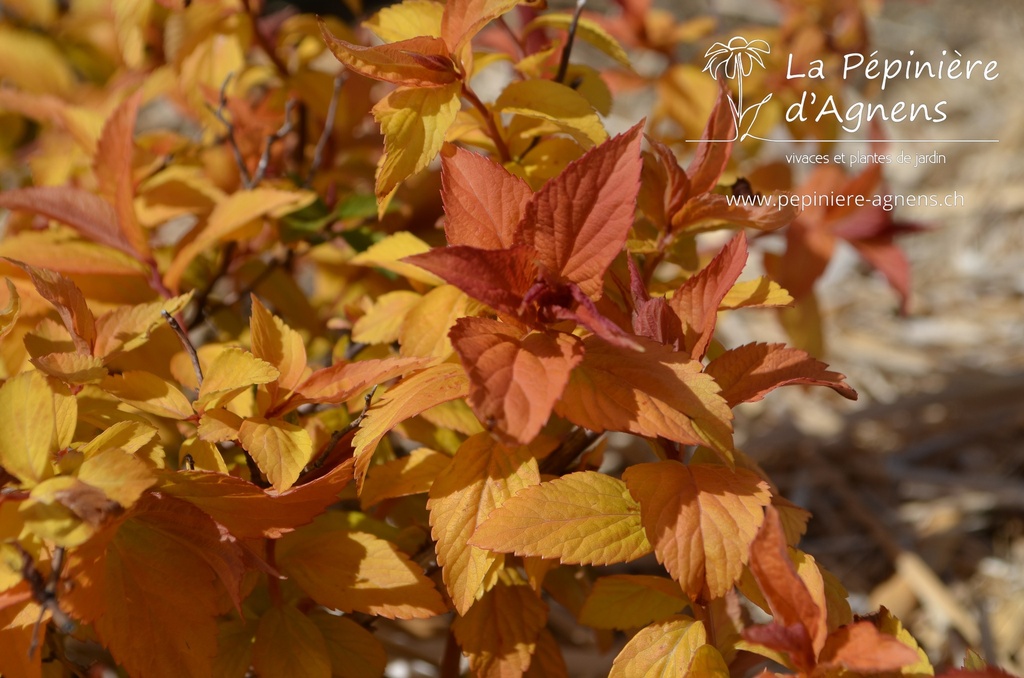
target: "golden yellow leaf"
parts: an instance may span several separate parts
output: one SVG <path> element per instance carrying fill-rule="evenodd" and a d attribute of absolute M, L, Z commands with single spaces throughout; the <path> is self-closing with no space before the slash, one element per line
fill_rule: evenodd
<path fill-rule="evenodd" d="M 62 95 L 67 95 L 76 79 L 68 62 L 49 36 L 31 31 L 20 30 L 9 24 L 0 24 L 0 78 L 27 92 Z"/>
<path fill-rule="evenodd" d="M 422 300 L 422 295 L 412 291 L 400 290 L 381 295 L 376 299 L 372 308 L 353 324 L 352 335 L 353 341 L 369 344 L 388 344 L 398 341 L 406 315 Z"/>
<path fill-rule="evenodd" d="M 512 113 L 549 122 L 556 125 L 558 129 L 570 135 L 584 148 L 589 148 L 608 139 L 608 135 L 595 109 L 583 96 L 568 86 L 553 81 L 540 79 L 514 82 L 507 86 L 495 102 L 494 109 L 504 113 Z"/>
<path fill-rule="evenodd" d="M 20 504 L 20 510 L 27 529 L 37 537 L 68 548 L 79 546 L 89 540 L 101 524 L 120 508 L 113 502 L 107 499 L 101 491 L 70 476 L 57 476 L 44 481 L 33 488 L 28 499 Z"/>
<path fill-rule="evenodd" d="M 79 353 L 52 353 L 30 359 L 32 363 L 41 371 L 50 376 L 72 384 L 98 383 L 108 375 L 101 358 Z"/>
<path fill-rule="evenodd" d="M 402 356 L 445 359 L 453 353 L 452 343 L 448 334 L 459 318 L 475 315 L 484 307 L 453 285 L 442 285 L 428 292 L 407 314 L 400 330 L 400 352 Z"/>
<path fill-rule="evenodd" d="M 529 668 L 540 631 L 545 626 L 547 615 L 547 606 L 528 586 L 501 584 L 493 588 L 471 607 L 464 616 L 456 618 L 452 624 L 452 630 L 464 653 L 468 656 L 473 675 L 482 678 L 493 678 L 520 675 Z"/>
<path fill-rule="evenodd" d="M 566 564 L 589 564 L 602 565 L 634 560 L 650 552 L 652 547 L 641 524 L 640 505 L 636 503 L 621 480 L 601 473 L 587 471 L 574 473 L 537 485 L 525 488 L 492 512 L 469 539 L 471 545 L 498 552 L 557 559 Z"/>
<path fill-rule="evenodd" d="M 41 372 L 33 371 L 13 376 L 0 387 L 0 465 L 27 486 L 31 487 L 52 476 L 51 453 L 55 451 L 54 442 L 55 421 L 53 393 Z"/>
<path fill-rule="evenodd" d="M 100 384 L 100 388 L 119 400 L 147 413 L 179 420 L 187 419 L 193 415 L 191 403 L 177 386 L 149 372 L 138 370 L 133 370 L 106 377 Z"/>
<path fill-rule="evenodd" d="M 726 294 L 719 306 L 719 310 L 733 309 L 748 307 L 770 307 L 787 306 L 793 302 L 793 297 L 777 283 L 764 276 L 755 279 L 736 283 Z"/>
<path fill-rule="evenodd" d="M 654 678 L 665 676 L 698 677 L 687 671 L 699 648 L 707 644 L 707 635 L 703 624 L 687 616 L 677 616 L 650 625 L 643 629 L 630 640 L 614 660 L 609 678 Z"/>
<path fill-rule="evenodd" d="M 444 5 L 432 0 L 404 0 L 403 2 L 383 8 L 362 24 L 384 42 L 396 42 L 411 39 L 419 36 L 440 37 L 441 23 Z"/>
<path fill-rule="evenodd" d="M 205 371 L 203 384 L 199 391 L 195 406 L 198 411 L 216 408 L 231 400 L 244 390 L 255 384 L 264 384 L 277 379 L 280 373 L 273 365 L 257 358 L 252 354 L 235 347 L 230 347 L 221 351 Z"/>
<path fill-rule="evenodd" d="M 201 416 L 197 432 L 199 439 L 212 443 L 232 441 L 238 438 L 238 433 L 243 421 L 238 415 L 223 409 L 213 409 L 204 412 Z"/>
<path fill-rule="evenodd" d="M 222 455 L 214 444 L 194 436 L 183 441 L 179 449 L 179 462 L 184 465 L 185 456 L 189 455 L 192 459 L 195 469 L 228 473 L 228 469 Z M 235 433 L 231 438 L 237 437 L 237 428 Z"/>
<path fill-rule="evenodd" d="M 319 604 L 347 612 L 358 611 L 390 618 L 408 619 L 430 617 L 445 612 L 446 608 L 438 592 L 419 567 L 391 543 L 370 534 L 334 528 L 329 519 L 321 518 L 308 528 L 302 528 L 281 538 L 277 546 L 277 562 L 279 569 Z"/>
<path fill-rule="evenodd" d="M 446 454 L 425 448 L 418 448 L 406 456 L 381 464 L 370 467 L 363 484 L 360 494 L 361 506 L 367 508 L 385 499 L 394 498 L 428 492 L 436 477 L 450 464 L 452 458 Z"/>
<path fill-rule="evenodd" d="M 259 188 L 251 190 L 233 193 L 217 205 L 195 238 L 179 250 L 164 274 L 164 284 L 172 290 L 177 290 L 186 268 L 196 256 L 215 243 L 234 239 L 237 234 L 256 220 L 309 200 L 310 196 L 305 192 Z"/>
<path fill-rule="evenodd" d="M 312 441 L 309 435 L 303 428 L 280 419 L 267 419 L 259 417 L 244 420 L 238 432 L 238 440 L 249 453 L 277 491 L 282 492 L 291 487 L 298 478 L 304 466 L 311 461 L 313 452 Z"/>
<path fill-rule="evenodd" d="M 719 598 L 731 589 L 741 575 L 750 555 L 750 546 L 764 520 L 764 508 L 771 501 L 767 483 L 750 471 L 709 464 L 684 465 L 674 460 L 633 465 L 623 473 L 623 479 L 634 499 L 639 502 L 644 529 L 653 544 L 656 556 L 691 599 Z"/>
<path fill-rule="evenodd" d="M 192 291 L 186 294 L 160 301 L 130 306 L 120 306 L 100 316 L 96 322 L 96 341 L 93 354 L 100 357 L 107 358 L 119 352 L 130 351 L 144 344 L 158 326 L 166 324 L 161 312 L 166 311 L 172 316 L 182 310 L 192 298 Z"/>
<path fill-rule="evenodd" d="M 304 341 L 301 335 L 286 324 L 279 318 L 271 314 L 257 297 L 252 295 L 252 315 L 250 319 L 251 338 L 253 355 L 277 368 L 280 373 L 277 382 L 284 390 L 291 391 L 312 372 L 307 364 L 307 358 Z"/>
<path fill-rule="evenodd" d="M 148 467 L 136 457 L 119 449 L 107 449 L 85 459 L 79 469 L 77 479 L 99 489 L 110 499 L 127 508 L 132 507 L 145 490 L 155 484 L 156 478 Z"/>
<path fill-rule="evenodd" d="M 485 432 L 467 439 L 460 447 L 450 465 L 440 472 L 431 487 L 427 507 L 430 511 L 432 535 L 436 543 L 437 561 L 442 568 L 442 576 L 457 611 L 465 615 L 472 604 L 497 583 L 497 575 L 504 565 L 505 556 L 466 544 L 477 527 L 490 513 L 523 488 L 539 484 L 540 476 L 536 459 L 530 449 L 524 446 L 507 447 Z"/>
<path fill-rule="evenodd" d="M 402 261 L 406 257 L 430 251 L 430 246 L 408 231 L 401 231 L 385 238 L 349 260 L 350 265 L 371 266 L 390 271 L 409 279 L 425 283 L 434 286 L 444 284 L 443 280 L 437 276 L 409 263 Z"/>
<path fill-rule="evenodd" d="M 385 393 L 381 398 L 367 413 L 353 439 L 355 463 L 355 476 L 360 487 L 377 445 L 386 433 L 403 421 L 417 415 L 438 404 L 466 396 L 468 392 L 468 380 L 461 366 L 449 363 L 442 363 L 411 375 Z"/>
<path fill-rule="evenodd" d="M 119 421 L 109 426 L 87 443 L 78 449 L 86 459 L 102 451 L 110 449 L 118 449 L 128 453 L 134 453 L 143 448 L 155 438 L 158 432 L 151 424 L 135 421 Z"/>
<path fill-rule="evenodd" d="M 279 676 L 293 676 L 297 678 L 328 678 L 332 675 L 330 658 L 325 641 L 318 628 L 305 614 L 289 603 L 271 607 L 261 617 L 256 631 L 252 655 L 252 665 L 258 675 L 270 677 Z"/>
<path fill-rule="evenodd" d="M 80 274 L 85 275 L 107 274 L 114 276 L 143 276 L 149 269 L 139 258 L 113 247 L 86 239 L 70 229 L 60 227 L 49 230 L 22 232 L 7 236 L 0 244 L 0 255 L 36 266 L 47 267 L 68 275 Z"/>
<path fill-rule="evenodd" d="M 578 17 L 575 36 L 591 44 L 627 68 L 631 67 L 628 55 L 621 45 L 598 23 L 586 17 Z M 568 30 L 573 22 L 573 15 L 568 13 L 550 13 L 541 15 L 534 19 L 521 30 L 524 35 L 541 28 L 554 28 L 564 30 Z"/>
<path fill-rule="evenodd" d="M 676 582 L 668 578 L 646 575 L 617 574 L 601 577 L 595 582 L 578 616 L 580 623 L 596 628 L 609 629 L 626 629 L 642 627 L 680 612 L 690 603 Z"/>
<path fill-rule="evenodd" d="M 16 288 L 13 282 L 8 278 L 4 278 L 8 291 L 7 305 L 0 309 L 0 339 L 9 333 L 16 323 L 21 311 L 21 301 Z"/>
<path fill-rule="evenodd" d="M 385 138 L 385 152 L 378 167 L 375 190 L 378 201 L 378 212 L 382 215 L 393 192 L 402 181 L 423 169 L 437 156 L 445 139 L 445 135 L 461 107 L 461 81 L 439 87 L 402 87 L 393 91 L 375 105 L 372 111 Z"/>

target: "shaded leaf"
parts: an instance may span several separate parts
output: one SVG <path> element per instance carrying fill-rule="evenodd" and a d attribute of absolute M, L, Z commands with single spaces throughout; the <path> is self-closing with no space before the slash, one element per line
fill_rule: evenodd
<path fill-rule="evenodd" d="M 603 629 L 626 629 L 642 627 L 678 613 L 690 603 L 676 582 L 662 576 L 618 574 L 600 577 L 594 584 L 578 616 L 581 624 Z"/>
<path fill-rule="evenodd" d="M 498 250 L 485 250 L 467 246 L 449 246 L 404 259 L 409 263 L 442 277 L 447 282 L 459 288 L 472 297 L 499 311 L 513 315 L 518 313 L 523 297 L 533 284 L 537 270 L 534 261 L 536 255 L 531 247 L 519 246 Z"/>
<path fill-rule="evenodd" d="M 586 149 L 608 140 L 608 135 L 596 110 L 584 96 L 566 85 L 546 79 L 532 79 L 528 81 L 514 81 L 507 86 L 494 102 L 493 107 L 495 112 L 514 114 L 547 122 L 573 137 L 575 141 Z"/>
<path fill-rule="evenodd" d="M 96 324 L 94 316 L 87 306 L 84 295 L 72 280 L 58 273 L 12 260 L 7 260 L 26 271 L 40 295 L 54 306 L 73 341 L 77 352 L 84 355 L 91 355 L 96 341 Z"/>
<path fill-rule="evenodd" d="M 334 675 L 342 675 L 354 678 L 380 678 L 384 673 L 387 662 L 386 650 L 378 639 L 363 627 L 348 618 L 330 614 L 323 610 L 314 610 L 308 616 L 317 627 L 324 639 Z"/>
<path fill-rule="evenodd" d="M 364 480 L 360 495 L 360 502 L 365 509 L 386 499 L 428 492 L 435 479 L 448 467 L 452 459 L 449 455 L 420 447 L 404 457 L 370 467 Z"/>
<path fill-rule="evenodd" d="M 252 654 L 252 665 L 259 675 L 272 676 L 294 676 L 298 678 L 328 678 L 332 675 L 330 658 L 325 641 L 316 624 L 293 605 L 278 605 L 270 608 L 262 616 L 257 627 Z"/>
<path fill-rule="evenodd" d="M 465 615 L 454 620 L 452 624 L 452 630 L 469 662 L 474 675 L 486 678 L 501 676 L 520 675 L 530 666 L 532 656 L 537 646 L 537 637 L 547 621 L 547 606 L 529 587 L 500 584 L 494 587 L 470 608 Z"/>
<path fill-rule="evenodd" d="M 69 186 L 54 187 L 48 186 L 35 186 L 0 192 L 0 206 L 13 210 L 32 212 L 68 225 L 90 240 L 133 255 L 137 254 L 118 226 L 117 215 L 111 204 L 91 192 Z"/>

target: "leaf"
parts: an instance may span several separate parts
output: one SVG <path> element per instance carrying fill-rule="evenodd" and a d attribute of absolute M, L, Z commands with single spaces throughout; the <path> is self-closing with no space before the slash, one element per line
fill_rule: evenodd
<path fill-rule="evenodd" d="M 148 413 L 177 420 L 187 419 L 194 414 L 191 404 L 183 393 L 173 384 L 149 372 L 129 370 L 117 375 L 106 376 L 100 384 L 100 388 L 121 401 Z"/>
<path fill-rule="evenodd" d="M 192 292 L 165 300 L 131 306 L 119 306 L 99 317 L 96 322 L 96 331 L 97 335 L 93 354 L 107 359 L 119 352 L 126 352 L 139 347 L 149 340 L 151 333 L 157 328 L 165 324 L 162 312 L 174 315 L 186 307 L 192 297 Z"/>
<path fill-rule="evenodd" d="M 641 627 L 678 613 L 690 603 L 677 583 L 664 577 L 645 575 L 616 574 L 601 577 L 595 582 L 578 616 L 579 623 L 601 629 L 628 629 Z"/>
<path fill-rule="evenodd" d="M 342 675 L 352 678 L 380 678 L 384 673 L 387 662 L 386 651 L 380 641 L 371 633 L 349 618 L 333 615 L 323 610 L 313 610 L 308 616 L 316 625 L 324 639 L 334 675 Z"/>
<path fill-rule="evenodd" d="M 292 390 L 308 375 L 309 371 L 304 341 L 301 335 L 286 324 L 279 318 L 271 314 L 256 296 L 252 295 L 252 314 L 250 318 L 250 332 L 253 356 L 276 367 L 280 374 L 276 382 L 280 387 L 288 391 Z"/>
<path fill-rule="evenodd" d="M 325 641 L 316 624 L 293 605 L 277 605 L 268 609 L 261 617 L 256 632 L 252 655 L 252 666 L 259 675 L 272 676 L 294 676 L 298 678 L 328 678 L 332 675 L 330 658 Z"/>
<path fill-rule="evenodd" d="M 377 445 L 386 433 L 403 421 L 415 416 L 436 405 L 466 396 L 468 392 L 468 380 L 461 366 L 448 363 L 442 363 L 408 376 L 397 385 L 387 391 L 384 395 L 366 414 L 353 440 L 355 463 L 355 475 L 360 486 Z"/>
<path fill-rule="evenodd" d="M 399 290 L 381 295 L 375 299 L 372 308 L 355 322 L 352 329 L 352 341 L 370 344 L 389 344 L 398 341 L 404 319 L 421 299 L 421 295 L 411 291 Z"/>
<path fill-rule="evenodd" d="M 96 383 L 100 381 L 108 374 L 102 360 L 91 355 L 84 355 L 80 353 L 52 353 L 32 358 L 29 361 L 38 369 L 48 375 L 70 384 L 79 384 Z"/>
<path fill-rule="evenodd" d="M 608 140 L 608 135 L 595 109 L 585 97 L 566 85 L 545 79 L 532 79 L 528 81 L 515 81 L 509 84 L 493 103 L 493 110 L 499 113 L 516 114 L 553 124 L 558 130 L 570 135 L 578 143 L 586 149 Z"/>
<path fill-rule="evenodd" d="M 884 634 L 868 621 L 861 621 L 841 628 L 829 636 L 819 658 L 818 666 L 824 668 L 841 667 L 854 672 L 863 673 L 873 673 L 896 670 L 919 661 L 917 650 L 906 645 L 893 636 Z"/>
<path fill-rule="evenodd" d="M 583 359 L 583 343 L 573 335 L 559 332 L 536 332 L 523 336 L 509 325 L 482 318 L 461 318 L 452 330 L 451 338 L 470 380 L 469 403 L 481 421 L 492 422 L 505 437 L 523 444 L 530 442 L 547 422 L 554 406 L 568 383 L 570 371 Z"/>
<path fill-rule="evenodd" d="M 520 4 L 524 0 L 454 0 L 447 5 L 442 19 L 441 30 L 441 36 L 453 54 L 458 54 L 461 48 L 468 43 L 486 24 Z"/>
<path fill-rule="evenodd" d="M 387 44 L 422 36 L 439 37 L 444 5 L 433 0 L 405 0 L 398 4 L 384 7 L 362 24 Z"/>
<path fill-rule="evenodd" d="M 452 623 L 452 630 L 462 650 L 468 657 L 473 675 L 483 678 L 520 675 L 530 667 L 532 655 L 536 648 L 538 636 L 545 624 L 547 616 L 547 606 L 528 586 L 500 584 L 494 587 L 470 608 L 465 615 L 457 618 Z"/>
<path fill-rule="evenodd" d="M 743 632 L 744 638 L 788 654 L 794 665 L 801 670 L 810 670 L 824 645 L 827 634 L 826 612 L 817 605 L 788 555 L 784 532 L 776 508 L 769 506 L 762 526 L 750 547 L 750 570 L 770 608 L 774 622 L 767 627 L 750 627 Z"/>
<path fill-rule="evenodd" d="M 695 154 L 685 171 L 689 182 L 688 188 L 690 197 L 708 193 L 716 187 L 731 155 L 732 141 L 720 141 L 736 139 L 738 132 L 732 110 L 733 105 L 729 90 L 723 83 L 719 83 L 716 101 L 703 132 Z"/>
<path fill-rule="evenodd" d="M 372 506 L 386 499 L 395 498 L 428 492 L 435 479 L 448 467 L 452 459 L 449 455 L 424 448 L 418 448 L 406 456 L 381 464 L 370 467 L 364 481 L 359 500 L 364 509 Z"/>
<path fill-rule="evenodd" d="M 432 583 L 414 563 L 391 543 L 367 533 L 335 529 L 305 529 L 283 536 L 277 545 L 277 562 L 279 569 L 319 604 L 347 612 L 357 611 L 393 619 L 425 618 L 446 612 L 445 605 Z"/>
<path fill-rule="evenodd" d="M 620 44 L 598 23 L 586 17 L 578 17 L 575 22 L 575 33 L 576 37 L 584 40 L 615 60 L 627 69 L 631 68 L 629 56 Z M 536 17 L 521 31 L 524 36 L 535 30 L 545 28 L 554 28 L 568 31 L 574 22 L 574 16 L 569 13 L 551 13 Z"/>
<path fill-rule="evenodd" d="M 734 284 L 722 300 L 719 306 L 719 310 L 723 310 L 750 307 L 774 307 L 787 306 L 793 303 L 793 297 L 777 283 L 764 276 L 755 279 Z"/>
<path fill-rule="evenodd" d="M 458 82 L 459 78 L 445 42 L 438 37 L 420 36 L 397 42 L 370 47 L 353 44 L 334 36 L 327 27 L 326 23 L 320 20 L 320 29 L 327 46 L 339 61 L 353 71 L 367 77 L 413 88 L 424 89 L 434 89 Z"/>
<path fill-rule="evenodd" d="M 542 628 L 537 636 L 536 647 L 533 653 L 529 668 L 523 675 L 524 678 L 569 678 L 568 670 L 558 642 L 547 628 Z"/>
<path fill-rule="evenodd" d="M 633 499 L 622 481 L 600 473 L 587 471 L 574 473 L 522 490 L 491 513 L 469 540 L 470 545 L 494 551 L 547 558 L 557 558 L 564 564 L 590 564 L 601 565 L 634 560 L 650 552 L 651 548 L 640 521 L 640 507 Z"/>
<path fill-rule="evenodd" d="M 313 452 L 311 437 L 303 428 L 280 419 L 267 419 L 260 417 L 246 418 L 239 429 L 238 436 L 239 441 L 269 480 L 276 491 L 283 492 L 292 487 L 303 469 L 312 459 Z"/>
<path fill-rule="evenodd" d="M 54 396 L 44 376 L 36 371 L 22 373 L 8 379 L 0 388 L 0 466 L 20 480 L 24 486 L 31 487 L 52 476 L 51 453 L 55 451 L 55 427 Z"/>
<path fill-rule="evenodd" d="M 158 430 L 144 421 L 119 421 L 109 426 L 87 443 L 78 449 L 86 459 L 104 450 L 117 449 L 129 453 L 134 453 L 141 449 L 157 436 Z"/>
<path fill-rule="evenodd" d="M 470 606 L 497 583 L 497 576 L 506 559 L 499 553 L 493 553 L 467 544 L 479 524 L 494 510 L 523 488 L 540 484 L 540 476 L 536 459 L 530 449 L 525 447 L 508 447 L 493 439 L 489 433 L 480 433 L 466 440 L 460 447 L 451 463 L 440 472 L 431 487 L 427 507 L 430 512 L 431 534 L 436 543 L 437 562 L 442 568 L 443 579 L 456 610 L 464 616 Z"/>
<path fill-rule="evenodd" d="M 355 265 L 378 267 L 397 274 L 406 278 L 434 286 L 442 283 L 442 279 L 426 272 L 419 267 L 403 261 L 412 255 L 430 252 L 430 246 L 408 231 L 401 231 L 386 237 L 350 259 L 348 263 Z"/>
<path fill-rule="evenodd" d="M 584 339 L 584 359 L 573 371 L 561 402 L 556 405 L 556 412 L 578 425 L 596 431 L 619 430 L 653 438 L 660 436 L 683 444 L 710 445 L 728 462 L 732 460 L 731 422 L 732 415 L 727 403 L 718 393 L 719 388 L 710 376 L 701 373 L 701 365 L 684 354 L 671 351 L 669 347 L 641 338 L 635 338 L 645 352 L 619 349 L 593 336 Z"/>
<path fill-rule="evenodd" d="M 846 398 L 856 400 L 857 394 L 845 381 L 845 376 L 836 372 L 827 371 L 827 365 L 815 359 L 802 350 L 779 344 L 751 343 L 725 352 L 707 365 L 705 372 L 713 377 L 722 389 L 721 396 L 733 407 L 739 403 L 760 401 L 769 392 L 779 387 L 790 384 L 802 384 L 827 386 Z"/>
<path fill-rule="evenodd" d="M 535 253 L 531 247 L 517 246 L 500 250 L 487 250 L 466 246 L 449 246 L 407 258 L 404 261 L 437 275 L 474 298 L 499 311 L 514 315 L 518 313 L 524 296 L 534 282 L 537 269 L 534 263 Z"/>
<path fill-rule="evenodd" d="M 371 359 L 354 362 L 339 362 L 329 367 L 318 370 L 296 388 L 297 396 L 288 402 L 290 406 L 294 407 L 304 403 L 320 403 L 339 404 L 349 400 L 363 391 L 377 384 L 381 384 L 402 375 L 423 367 L 429 363 L 425 359 L 417 358 L 392 357 L 381 359 Z"/>
<path fill-rule="evenodd" d="M 697 360 L 703 358 L 710 344 L 714 332 L 719 306 L 740 275 L 746 263 L 748 255 L 745 233 L 741 232 L 733 238 L 711 262 L 697 274 L 686 281 L 670 299 L 669 305 L 682 321 L 683 334 L 679 342 L 679 349 Z"/>
<path fill-rule="evenodd" d="M 461 107 L 460 93 L 461 87 L 459 82 L 439 87 L 400 88 L 390 93 L 373 107 L 372 112 L 385 138 L 385 149 L 378 168 L 375 188 L 380 216 L 386 208 L 388 199 L 402 181 L 425 168 L 437 155 L 441 149 L 447 131 L 454 121 Z"/>
<path fill-rule="evenodd" d="M 341 491 L 351 481 L 352 463 L 346 462 L 331 470 L 327 474 L 279 494 L 272 494 L 241 478 L 207 471 L 181 472 L 166 472 L 161 475 L 160 491 L 178 497 L 195 505 L 239 538 L 263 538 L 276 539 L 302 525 L 310 523 L 330 505 L 336 502 Z"/>
<path fill-rule="evenodd" d="M 635 635 L 616 656 L 608 678 L 653 678 L 670 675 L 698 677 L 684 669 L 689 667 L 699 648 L 707 644 L 707 635 L 702 623 L 685 616 L 677 616 L 647 626 Z"/>
<path fill-rule="evenodd" d="M 199 390 L 195 406 L 198 411 L 213 409 L 226 403 L 251 386 L 270 382 L 278 378 L 279 372 L 274 366 L 239 348 L 229 347 L 220 352 L 206 370 L 202 386 Z"/>
<path fill-rule="evenodd" d="M 132 255 L 138 255 L 119 228 L 116 213 L 112 205 L 91 192 L 69 186 L 54 187 L 50 186 L 36 186 L 18 189 L 6 190 L 0 193 L 0 206 L 12 210 L 25 211 L 41 215 L 72 227 L 88 239 Z"/>
<path fill-rule="evenodd" d="M 114 206 L 118 229 L 130 246 L 142 259 L 150 256 L 150 250 L 148 240 L 136 217 L 134 206 L 135 188 L 133 184 L 133 139 L 138 110 L 144 91 L 140 89 L 123 101 L 114 111 L 105 124 L 99 139 L 93 165 L 98 185 L 98 193 L 105 198 Z"/>
<path fill-rule="evenodd" d="M 480 305 L 456 287 L 451 285 L 442 285 L 430 291 L 422 297 L 419 303 L 409 311 L 402 326 L 400 334 L 400 352 L 402 356 L 445 359 L 451 355 L 453 348 L 448 334 L 458 319 L 473 315 L 480 311 Z"/>
<path fill-rule="evenodd" d="M 21 310 L 21 301 L 16 288 L 13 282 L 9 278 L 5 278 L 5 282 L 8 290 L 8 296 L 7 305 L 0 310 L 0 339 L 10 333 L 18 320 Z"/>
<path fill-rule="evenodd" d="M 464 245 L 485 249 L 503 249 L 513 246 L 517 226 L 533 193 L 526 182 L 486 157 L 449 145 L 442 150 L 441 171 L 441 192 L 445 213 L 445 234 L 449 245 Z"/>
<path fill-rule="evenodd" d="M 73 341 L 77 352 L 83 355 L 91 355 L 96 341 L 96 325 L 94 316 L 87 306 L 84 295 L 72 280 L 51 270 L 38 268 L 12 260 L 7 260 L 26 271 L 39 294 L 54 306 Z"/>
<path fill-rule="evenodd" d="M 764 519 L 763 508 L 771 501 L 767 483 L 750 471 L 708 464 L 683 465 L 673 460 L 632 466 L 623 473 L 623 478 L 633 498 L 639 503 L 644 530 L 653 545 L 656 556 L 691 599 L 706 600 L 723 596 L 739 579 L 750 556 L 751 545 Z"/>
<path fill-rule="evenodd" d="M 569 165 L 554 179 L 545 184 L 530 202 L 520 227 L 523 241 L 536 249 L 539 263 L 566 280 L 577 283 L 586 294 L 594 298 L 600 296 L 606 270 L 622 249 L 634 219 L 642 163 L 640 152 L 642 123 L 595 148 Z M 529 81 L 530 86 L 549 81 Z"/>
<path fill-rule="evenodd" d="M 192 260 L 215 243 L 235 239 L 242 230 L 251 223 L 267 215 L 287 208 L 307 198 L 307 194 L 300 192 L 261 188 L 232 193 L 218 203 L 195 238 L 183 246 L 174 257 L 164 274 L 163 282 L 170 290 L 179 290 L 181 279 Z"/>
<path fill-rule="evenodd" d="M 149 467 L 137 457 L 119 449 L 108 449 L 85 459 L 80 466 L 77 476 L 78 480 L 102 491 L 104 495 L 126 509 L 131 508 L 148 488 L 155 484 L 156 479 Z"/>
<path fill-rule="evenodd" d="M 128 518 L 69 553 L 66 577 L 77 584 L 61 596 L 61 605 L 74 619 L 91 624 L 100 640 L 129 674 L 143 678 L 210 675 L 212 658 L 217 648 L 217 615 L 224 611 L 221 601 L 226 591 L 237 600 L 243 568 L 241 548 L 234 542 L 223 538 L 215 522 L 196 508 L 178 499 L 145 495 Z"/>

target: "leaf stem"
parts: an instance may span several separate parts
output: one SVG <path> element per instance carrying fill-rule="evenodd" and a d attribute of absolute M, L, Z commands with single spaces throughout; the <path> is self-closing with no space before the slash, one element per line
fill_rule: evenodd
<path fill-rule="evenodd" d="M 466 82 L 463 82 L 462 89 L 462 94 L 481 114 L 487 127 L 488 136 L 494 141 L 497 150 L 502 163 L 510 161 L 511 157 L 508 147 L 501 135 L 496 123 L 493 115 L 486 106 L 473 91 Z"/>
<path fill-rule="evenodd" d="M 303 183 L 306 187 L 311 186 L 313 181 L 323 162 L 323 154 L 333 131 L 338 103 L 342 87 L 347 78 L 346 74 L 342 72 L 334 78 L 332 93 L 329 103 L 324 127 L 315 147 L 313 157 L 306 177 Z"/>
<path fill-rule="evenodd" d="M 197 378 L 197 385 L 201 390 L 203 382 L 203 375 L 201 367 L 195 347 L 192 343 L 187 334 L 175 318 L 165 310 L 161 310 L 161 314 L 177 335 L 180 341 L 188 354 Z"/>
<path fill-rule="evenodd" d="M 574 44 L 575 37 L 582 11 L 586 4 L 587 0 L 577 0 L 573 18 L 568 30 L 567 42 L 562 51 L 558 70 L 555 79 L 555 81 L 563 84 L 568 70 L 571 52 Z"/>

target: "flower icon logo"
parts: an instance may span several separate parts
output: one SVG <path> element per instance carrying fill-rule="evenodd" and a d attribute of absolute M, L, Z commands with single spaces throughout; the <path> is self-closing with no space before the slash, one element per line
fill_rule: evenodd
<path fill-rule="evenodd" d="M 766 41 L 758 39 L 748 40 L 741 36 L 735 36 L 726 43 L 716 42 L 704 53 L 707 60 L 704 70 L 717 80 L 720 75 L 729 80 L 737 80 L 738 93 L 737 102 L 733 104 L 733 112 L 736 125 L 736 137 L 741 140 L 747 137 L 760 109 L 771 97 L 771 93 L 758 103 L 744 109 L 743 101 L 743 79 L 751 74 L 755 63 L 762 68 L 765 67 L 762 55 L 770 54 L 770 46 Z M 741 136 L 740 129 L 746 130 Z"/>

